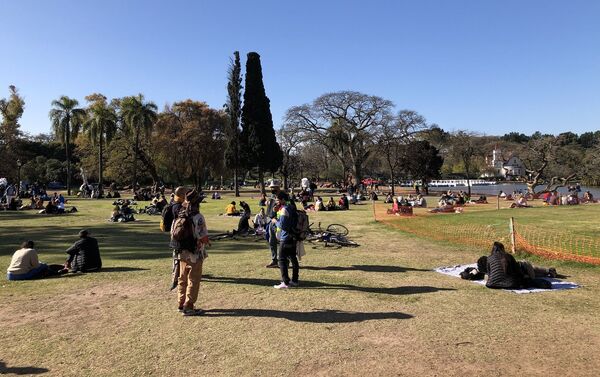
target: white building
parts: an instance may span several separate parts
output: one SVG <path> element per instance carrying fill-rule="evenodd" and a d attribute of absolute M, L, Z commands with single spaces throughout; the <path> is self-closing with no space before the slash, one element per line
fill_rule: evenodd
<path fill-rule="evenodd" d="M 492 159 L 488 160 L 488 164 L 494 171 L 495 175 L 510 179 L 513 178 L 526 175 L 526 171 L 525 166 L 518 156 L 514 156 L 510 157 L 506 162 L 502 157 L 501 150 L 496 146 L 492 152 Z"/>

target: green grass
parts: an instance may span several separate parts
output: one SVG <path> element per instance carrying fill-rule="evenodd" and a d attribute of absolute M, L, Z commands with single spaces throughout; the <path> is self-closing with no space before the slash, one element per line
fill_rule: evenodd
<path fill-rule="evenodd" d="M 599 268 L 552 261 L 560 271 L 585 287 L 577 290 L 525 295 L 496 291 L 429 271 L 434 267 L 472 262 L 490 247 L 478 249 L 419 239 L 373 221 L 370 205 L 353 206 L 350 212 L 310 213 L 311 221 L 347 224 L 351 238 L 362 245 L 355 249 L 307 248 L 300 275 L 301 288 L 279 292 L 270 287 L 278 282 L 278 270 L 263 268 L 270 259 L 266 244 L 249 240 L 214 241 L 204 266 L 199 305 L 208 311 L 204 317 L 183 318 L 175 312 L 176 294 L 168 291 L 171 261 L 167 235 L 158 230 L 159 216 L 137 215 L 138 223 L 107 223 L 111 210 L 110 201 L 73 200 L 80 212 L 63 216 L 47 216 L 26 212 L 0 212 L 0 268 L 5 268 L 21 240 L 34 239 L 42 261 L 61 264 L 66 255 L 63 251 L 76 240 L 79 229 L 87 228 L 99 239 L 105 271 L 29 282 L 1 282 L 0 287 L 0 360 L 9 368 L 42 368 L 48 375 L 67 376 L 162 375 L 372 375 L 455 375 L 484 370 L 494 370 L 496 375 L 595 375 L 600 363 L 596 351 L 600 345 L 600 321 Z M 236 228 L 237 219 L 218 216 L 231 197 L 201 205 L 211 232 L 215 233 Z M 484 214 L 456 215 L 450 221 L 483 221 L 489 217 Z M 493 221 L 506 221 L 499 216 L 489 213 Z M 245 198 L 256 211 L 256 199 Z M 548 212 L 538 211 L 543 219 Z"/>

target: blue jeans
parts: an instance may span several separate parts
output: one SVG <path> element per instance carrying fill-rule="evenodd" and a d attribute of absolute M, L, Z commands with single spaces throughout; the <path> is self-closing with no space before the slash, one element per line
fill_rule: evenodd
<path fill-rule="evenodd" d="M 28 280 L 36 278 L 39 275 L 44 272 L 48 269 L 47 265 L 43 263 L 39 263 L 41 264 L 36 268 L 24 274 L 15 274 L 8 272 L 7 275 L 7 280 L 12 280 L 10 281 L 19 280 Z"/>

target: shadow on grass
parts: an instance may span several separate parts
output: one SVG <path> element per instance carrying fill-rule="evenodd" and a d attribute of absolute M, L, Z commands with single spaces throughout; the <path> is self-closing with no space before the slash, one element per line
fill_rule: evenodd
<path fill-rule="evenodd" d="M 313 266 L 301 266 L 301 269 L 307 270 L 328 271 L 354 271 L 377 272 L 381 272 L 392 273 L 396 272 L 400 273 L 410 271 L 431 271 L 426 269 L 420 269 L 404 267 L 397 266 L 381 265 L 355 265 L 346 267 L 338 266 L 327 266 L 323 267 Z"/>
<path fill-rule="evenodd" d="M 427 286 L 411 286 L 389 287 L 364 287 L 346 284 L 335 284 L 316 281 L 304 280 L 300 280 L 300 287 L 292 289 L 337 289 L 371 293 L 397 295 L 404 295 L 426 293 L 441 291 L 453 291 L 456 289 L 448 288 L 442 288 Z M 212 275 L 206 275 L 202 277 L 206 282 L 210 282 L 232 284 L 253 285 L 271 287 L 280 280 L 252 278 L 213 277 Z"/>
<path fill-rule="evenodd" d="M 146 271 L 150 270 L 146 268 L 128 267 L 102 267 L 98 273 L 109 272 L 122 272 L 141 271 Z"/>
<path fill-rule="evenodd" d="M 212 309 L 205 312 L 205 316 L 212 317 L 258 317 L 281 318 L 297 322 L 322 323 L 340 323 L 361 322 L 371 320 L 394 319 L 408 319 L 414 316 L 399 312 L 351 312 L 327 309 L 323 309 L 307 312 L 298 312 L 263 309 Z"/>
<path fill-rule="evenodd" d="M 98 240 L 102 258 L 122 260 L 145 260 L 167 258 L 171 257 L 172 252 L 169 246 L 169 233 L 152 228 L 143 222 L 121 223 L 108 223 L 87 225 L 83 222 L 82 226 L 46 227 L 38 226 L 7 229 L 0 229 L 0 237 L 3 241 L 0 245 L 0 256 L 11 256 L 24 240 L 33 240 L 36 244 L 36 248 L 40 254 L 40 259 L 49 254 L 66 255 L 65 251 L 71 245 L 78 240 L 78 232 L 84 228 L 89 230 L 91 235 Z M 257 243 L 249 239 L 215 244 L 209 249 L 209 253 L 221 254 L 246 252 L 257 247 Z"/>
<path fill-rule="evenodd" d="M 25 375 L 40 374 L 45 373 L 50 371 L 46 368 L 32 367 L 7 367 L 5 362 L 0 361 L 0 374 L 6 374 Z"/>

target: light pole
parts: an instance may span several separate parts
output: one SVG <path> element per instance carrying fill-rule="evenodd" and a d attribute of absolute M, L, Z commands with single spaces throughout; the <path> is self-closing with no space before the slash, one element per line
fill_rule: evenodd
<path fill-rule="evenodd" d="M 17 165 L 17 197 L 20 197 L 21 187 L 20 172 L 22 164 L 20 159 L 17 159 L 16 163 Z"/>

